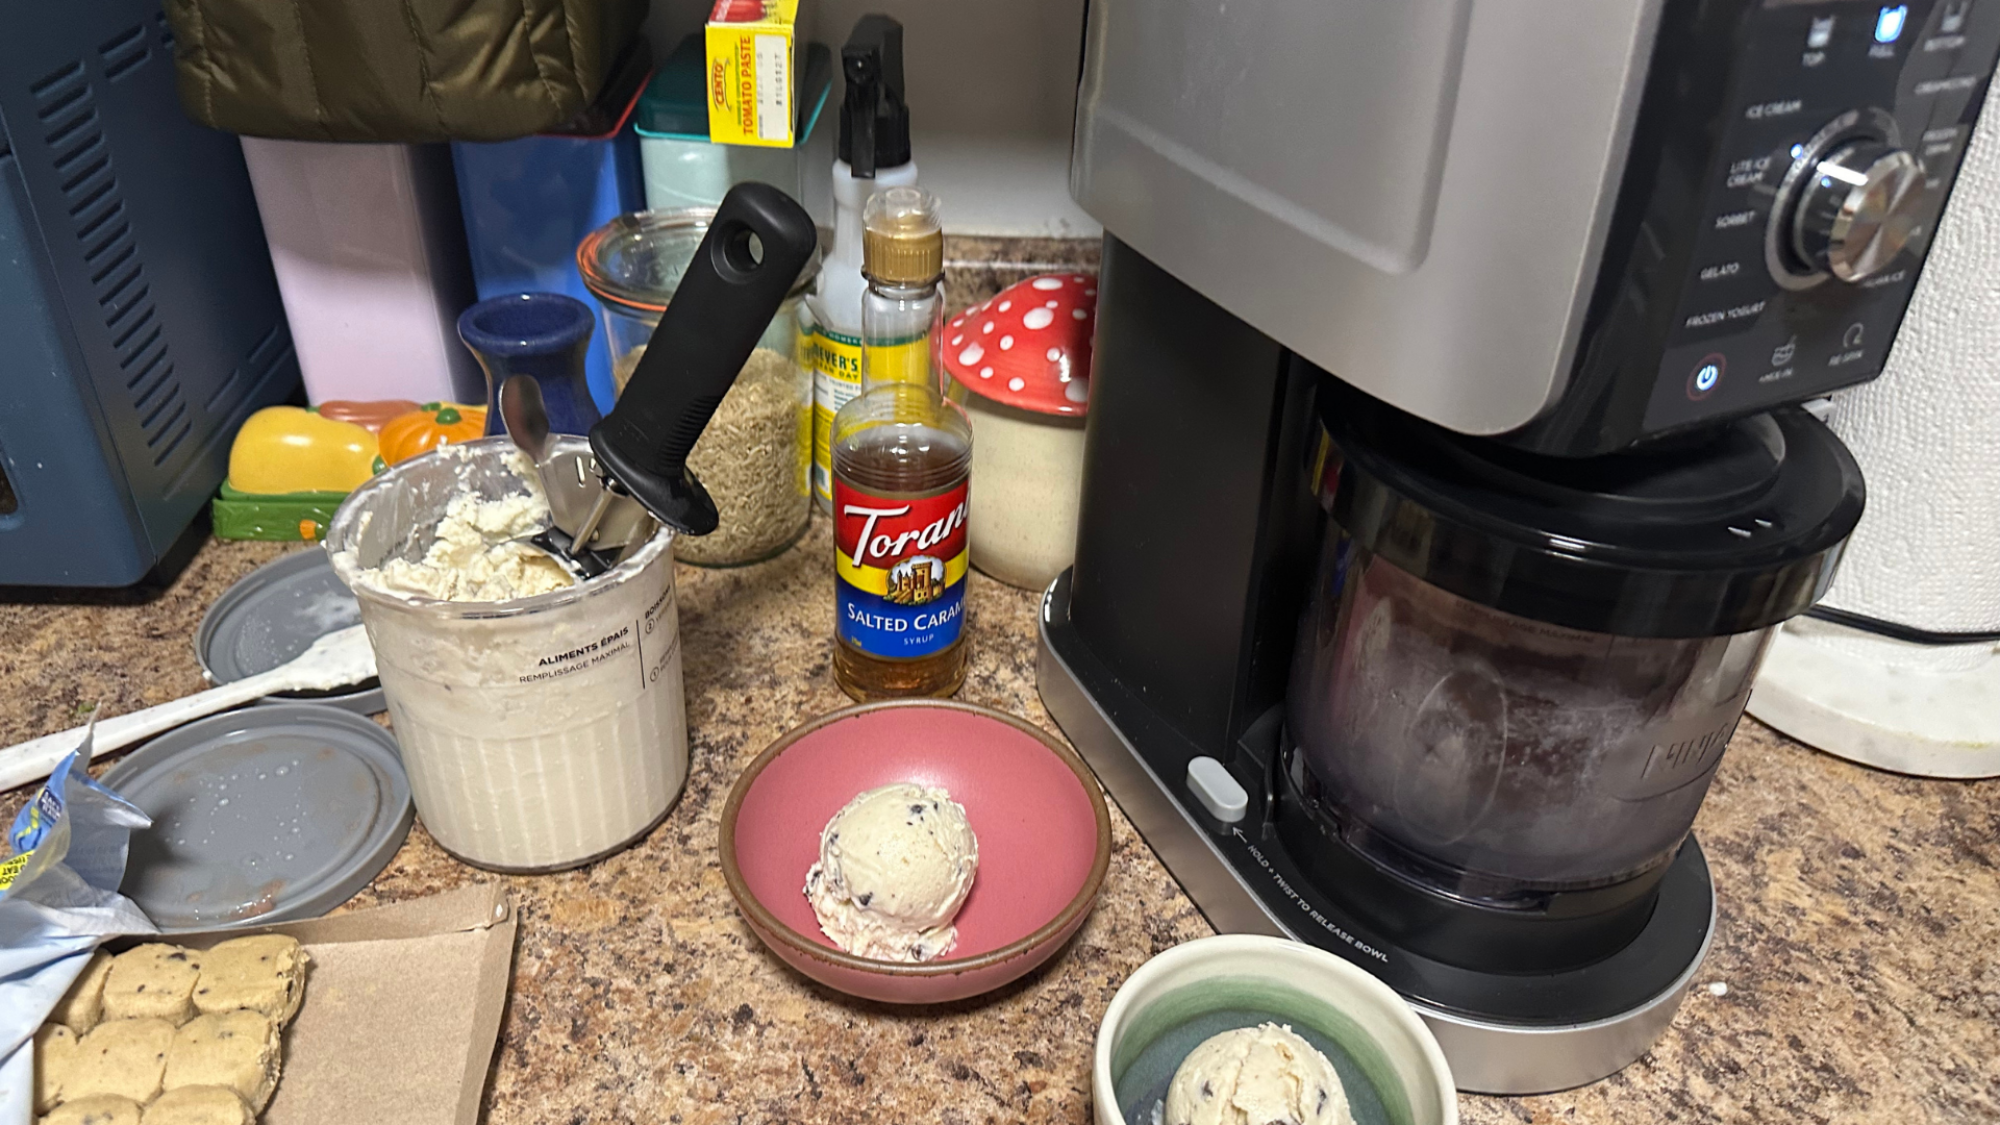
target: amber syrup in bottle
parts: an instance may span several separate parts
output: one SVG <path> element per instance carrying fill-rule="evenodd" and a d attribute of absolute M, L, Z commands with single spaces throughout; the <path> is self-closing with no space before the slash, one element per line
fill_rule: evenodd
<path fill-rule="evenodd" d="M 833 670 L 837 684 L 859 700 L 952 695 L 962 684 L 965 664 L 964 599 L 969 558 L 966 525 L 973 434 L 964 413 L 939 391 L 938 338 L 942 324 L 942 238 L 935 197 L 919 189 L 898 187 L 875 194 L 864 209 L 863 270 L 869 284 L 862 306 L 862 391 L 837 412 L 831 433 L 836 600 Z"/>

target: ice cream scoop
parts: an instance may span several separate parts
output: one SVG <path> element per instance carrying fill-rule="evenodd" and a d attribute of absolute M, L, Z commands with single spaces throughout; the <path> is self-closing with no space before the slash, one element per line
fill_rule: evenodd
<path fill-rule="evenodd" d="M 1181 1064 L 1170 1083 L 1161 1120 L 1164 1125 L 1259 1125 L 1282 1121 L 1294 1125 L 1354 1125 L 1343 1085 L 1328 1058 L 1285 1025 L 1269 1023 L 1220 1033 L 1200 1043 Z"/>
<path fill-rule="evenodd" d="M 952 923 L 970 892 L 978 866 L 978 845 L 963 808 L 944 789 L 899 782 L 860 793 L 831 818 L 822 832 L 819 859 L 808 871 L 804 890 L 823 932 L 839 947 L 858 956 L 887 961 L 922 962 L 941 956 L 955 945 L 957 934 Z"/>

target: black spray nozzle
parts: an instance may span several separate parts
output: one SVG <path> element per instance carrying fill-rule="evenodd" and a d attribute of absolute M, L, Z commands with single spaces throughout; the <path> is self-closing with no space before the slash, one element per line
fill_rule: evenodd
<path fill-rule="evenodd" d="M 909 114 L 905 98 L 901 23 L 886 15 L 872 12 L 859 18 L 841 54 L 846 87 L 841 116 L 839 155 L 857 178 L 872 179 L 879 168 L 892 168 L 909 162 L 911 156 Z"/>

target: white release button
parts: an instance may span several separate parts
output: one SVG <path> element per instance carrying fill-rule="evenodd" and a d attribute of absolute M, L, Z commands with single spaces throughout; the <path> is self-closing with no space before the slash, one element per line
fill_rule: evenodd
<path fill-rule="evenodd" d="M 1248 793 L 1219 761 L 1211 757 L 1199 756 L 1192 759 L 1188 766 L 1186 780 L 1188 788 L 1207 810 L 1219 820 L 1229 823 L 1241 821 L 1245 817 L 1248 806 Z"/>

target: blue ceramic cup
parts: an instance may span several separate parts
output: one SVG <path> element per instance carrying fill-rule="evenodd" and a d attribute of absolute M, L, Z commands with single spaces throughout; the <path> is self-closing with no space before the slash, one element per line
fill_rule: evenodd
<path fill-rule="evenodd" d="M 530 375 L 540 386 L 552 433 L 585 435 L 601 417 L 588 391 L 585 358 L 595 319 L 590 307 L 569 296 L 547 292 L 525 292 L 489 298 L 470 306 L 458 317 L 457 328 L 460 338 L 474 354 L 486 375 L 488 406 L 487 435 L 504 433 L 497 402 L 497 389 L 507 378 L 519 374 Z"/>

